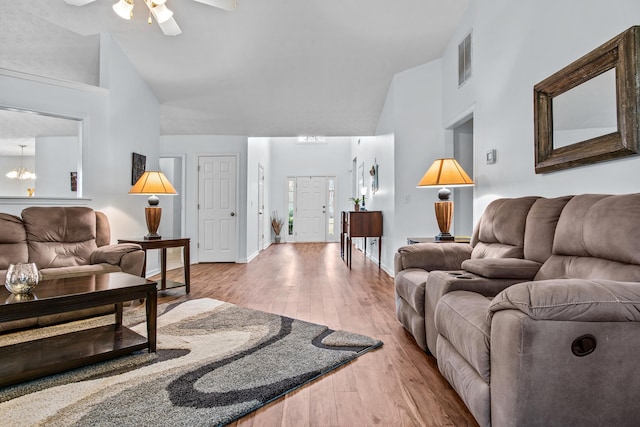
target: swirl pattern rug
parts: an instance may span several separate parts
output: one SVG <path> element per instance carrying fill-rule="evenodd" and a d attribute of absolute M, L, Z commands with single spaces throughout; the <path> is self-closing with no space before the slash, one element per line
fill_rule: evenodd
<path fill-rule="evenodd" d="M 3 426 L 211 426 L 227 424 L 377 347 L 383 342 L 361 335 L 329 329 L 325 326 L 240 307 L 212 299 L 198 299 L 170 306 L 160 306 L 158 320 L 158 350 L 156 354 L 141 353 L 0 389 L 0 412 Z M 73 328 L 85 328 L 101 322 L 112 323 L 112 316 L 0 337 L 4 346 L 11 340 L 35 339 L 38 334 L 67 333 Z M 143 309 L 125 313 L 125 323 L 136 332 L 146 334 Z"/>

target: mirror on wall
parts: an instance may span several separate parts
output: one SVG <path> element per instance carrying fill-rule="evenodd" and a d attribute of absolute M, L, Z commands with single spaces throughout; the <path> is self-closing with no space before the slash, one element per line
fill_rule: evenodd
<path fill-rule="evenodd" d="M 82 120 L 56 116 L 0 106 L 0 182 L 0 197 L 76 198 L 82 197 L 81 176 L 81 130 Z"/>
<path fill-rule="evenodd" d="M 535 173 L 543 173 L 555 171 L 631 155 L 637 155 L 640 151 L 640 138 L 638 126 L 640 107 L 640 84 L 638 76 L 638 48 L 640 44 L 640 26 L 634 26 L 536 85 L 534 89 L 535 155 Z"/>
<path fill-rule="evenodd" d="M 555 97 L 553 101 L 553 148 L 555 149 L 617 132 L 617 114 L 615 76 L 615 70 L 611 69 L 600 75 Z"/>

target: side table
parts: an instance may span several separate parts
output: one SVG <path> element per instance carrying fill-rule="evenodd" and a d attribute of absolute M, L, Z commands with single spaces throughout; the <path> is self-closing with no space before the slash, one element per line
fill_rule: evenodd
<path fill-rule="evenodd" d="M 470 243 L 471 238 L 467 236 L 456 236 L 453 241 L 440 241 L 436 242 L 434 237 L 407 237 L 407 245 L 413 244 L 420 243 L 433 243 L 431 242 L 440 243 Z"/>
<path fill-rule="evenodd" d="M 164 290 L 175 287 L 185 286 L 187 295 L 190 291 L 190 238 L 181 238 L 165 237 L 152 240 L 141 238 L 136 238 L 118 239 L 118 243 L 132 243 L 139 244 L 145 253 L 145 260 L 143 267 L 142 275 L 144 278 L 146 271 L 146 258 L 147 250 L 156 249 L 161 249 L 161 273 L 160 290 Z M 166 248 L 182 247 L 184 270 L 184 283 L 177 282 L 166 279 L 166 271 L 167 257 Z"/>

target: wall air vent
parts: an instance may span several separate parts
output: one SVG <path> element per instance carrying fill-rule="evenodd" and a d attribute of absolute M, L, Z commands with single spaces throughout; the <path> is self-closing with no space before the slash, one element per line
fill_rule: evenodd
<path fill-rule="evenodd" d="M 472 74 L 472 64 L 471 49 L 472 35 L 470 32 L 459 45 L 458 48 L 458 83 L 459 87 L 463 85 L 470 78 Z"/>

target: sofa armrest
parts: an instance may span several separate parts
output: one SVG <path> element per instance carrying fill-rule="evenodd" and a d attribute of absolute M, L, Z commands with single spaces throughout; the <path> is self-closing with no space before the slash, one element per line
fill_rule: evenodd
<path fill-rule="evenodd" d="M 465 260 L 462 264 L 462 269 L 479 275 L 487 278 L 512 279 L 519 279 L 523 281 L 529 281 L 534 279 L 542 264 L 534 261 L 516 258 L 481 258 L 479 259 L 473 259 Z"/>
<path fill-rule="evenodd" d="M 98 247 L 91 255 L 90 260 L 90 264 L 107 263 L 113 265 L 120 265 L 122 259 L 126 254 L 137 251 L 142 251 L 141 246 L 137 244 L 121 243 L 123 244 L 115 244 Z"/>
<path fill-rule="evenodd" d="M 459 270 L 463 261 L 471 257 L 472 248 L 470 244 L 462 243 L 419 243 L 400 247 L 397 251 L 395 257 L 395 263 L 396 273 L 404 269 L 411 268 L 420 268 L 427 271 L 438 270 Z"/>
<path fill-rule="evenodd" d="M 517 310 L 536 320 L 574 321 L 587 322 L 617 322 L 640 321 L 640 282 L 623 282 L 604 280 L 564 279 L 552 279 L 550 280 L 519 283 L 506 289 L 496 296 L 491 303 L 489 309 L 490 314 L 503 310 Z"/>
<path fill-rule="evenodd" d="M 123 243 L 98 247 L 91 255 L 90 262 L 92 264 L 106 263 L 118 266 L 124 272 L 138 276 L 142 276 L 144 269 L 145 259 L 145 253 L 139 244 Z"/>

